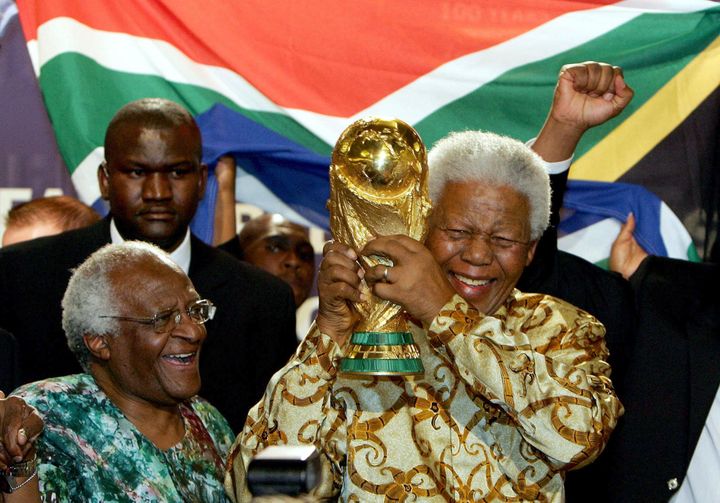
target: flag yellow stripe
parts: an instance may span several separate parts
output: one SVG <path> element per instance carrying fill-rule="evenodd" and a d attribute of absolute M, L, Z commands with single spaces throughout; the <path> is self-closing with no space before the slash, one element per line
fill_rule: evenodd
<path fill-rule="evenodd" d="M 618 179 L 638 162 L 691 114 L 694 109 L 720 85 L 720 35 L 702 52 L 633 114 L 574 163 L 569 178 L 610 182 Z"/>

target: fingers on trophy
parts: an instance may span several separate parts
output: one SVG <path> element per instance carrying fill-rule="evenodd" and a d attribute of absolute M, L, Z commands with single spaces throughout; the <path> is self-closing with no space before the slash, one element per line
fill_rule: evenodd
<path fill-rule="evenodd" d="M 427 231 L 427 217 L 431 208 L 427 183 L 427 156 L 425 147 L 418 133 L 408 123 L 395 119 L 366 118 L 353 122 L 340 136 L 333 151 L 330 169 L 330 197 L 328 204 L 330 215 L 330 227 L 333 239 L 360 251 L 367 242 L 377 236 L 403 234 L 422 241 Z M 419 351 L 408 328 L 407 316 L 399 305 L 372 295 L 365 281 L 360 287 L 369 294 L 370 301 L 352 304 L 359 315 L 347 352 L 341 363 L 340 372 L 346 374 L 373 375 L 418 375 L 424 372 Z M 381 264 L 385 266 L 384 276 L 385 282 L 394 263 L 387 257 L 373 255 L 360 257 L 361 266 L 370 267 Z"/>

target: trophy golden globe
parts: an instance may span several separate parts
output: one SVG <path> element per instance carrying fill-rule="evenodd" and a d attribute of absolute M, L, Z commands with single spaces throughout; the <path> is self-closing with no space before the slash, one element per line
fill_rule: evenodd
<path fill-rule="evenodd" d="M 328 204 L 331 231 L 334 240 L 360 251 L 369 240 L 379 236 L 403 234 L 422 241 L 427 231 L 427 216 L 430 210 L 427 182 L 427 159 L 425 146 L 417 132 L 403 121 L 369 118 L 355 121 L 340 136 L 333 151 L 330 169 L 330 198 Z M 340 365 L 340 372 L 347 374 L 374 375 L 415 375 L 424 373 L 419 351 L 408 328 L 406 315 L 400 306 L 372 295 L 364 279 L 360 288 L 369 293 L 370 301 L 352 304 L 359 315 L 359 320 L 354 329 L 347 352 Z M 382 264 L 391 269 L 393 264 L 390 258 L 374 255 L 360 258 L 364 267 Z"/>

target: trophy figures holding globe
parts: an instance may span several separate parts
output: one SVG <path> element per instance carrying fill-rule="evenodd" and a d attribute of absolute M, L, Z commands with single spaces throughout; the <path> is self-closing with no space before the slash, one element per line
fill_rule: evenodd
<path fill-rule="evenodd" d="M 330 173 L 330 198 L 328 204 L 331 232 L 335 240 L 360 251 L 369 240 L 377 236 L 403 234 L 422 241 L 427 231 L 427 217 L 431 207 L 427 187 L 427 159 L 425 147 L 417 132 L 403 121 L 370 118 L 356 121 L 341 134 L 333 151 Z M 360 319 L 354 329 L 348 350 L 340 365 L 340 372 L 347 374 L 374 375 L 418 375 L 424 372 L 419 352 L 408 329 L 406 316 L 401 306 L 371 295 L 369 302 L 352 304 Z M 391 259 L 375 255 L 361 258 L 362 266 L 369 267 L 382 264 L 389 268 L 393 265 Z M 362 289 L 369 290 L 363 280 Z"/>

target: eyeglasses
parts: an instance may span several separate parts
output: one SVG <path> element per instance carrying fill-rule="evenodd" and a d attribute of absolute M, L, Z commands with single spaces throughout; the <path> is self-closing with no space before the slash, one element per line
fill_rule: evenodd
<path fill-rule="evenodd" d="M 99 318 L 108 318 L 139 323 L 152 326 L 156 333 L 164 333 L 173 330 L 180 322 L 182 318 L 182 311 L 178 309 L 174 309 L 154 314 L 151 318 L 140 318 L 110 315 L 100 315 Z M 206 299 L 200 299 L 195 301 L 186 307 L 185 311 L 192 322 L 196 324 L 201 325 L 208 321 L 213 319 L 217 309 L 215 305 L 210 301 Z"/>

